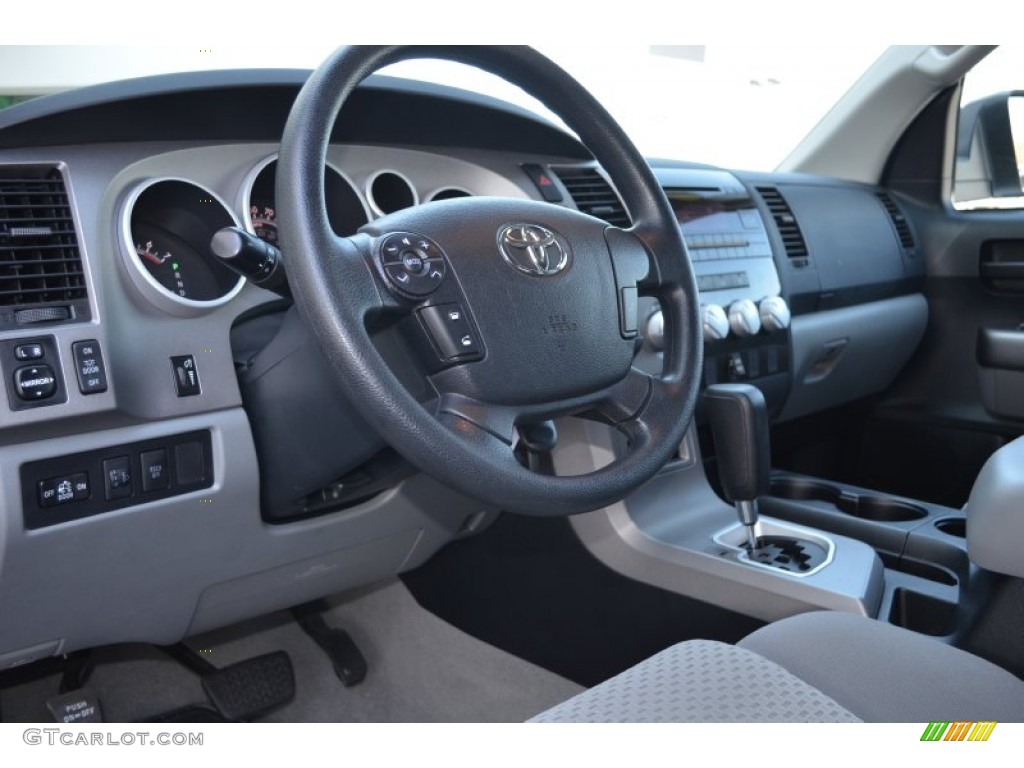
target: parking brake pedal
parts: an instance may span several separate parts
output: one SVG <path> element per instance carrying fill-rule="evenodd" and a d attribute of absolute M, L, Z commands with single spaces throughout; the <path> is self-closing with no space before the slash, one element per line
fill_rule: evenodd
<path fill-rule="evenodd" d="M 202 685 L 211 702 L 226 719 L 233 721 L 251 720 L 291 702 L 295 694 L 295 680 L 291 659 L 285 651 L 277 651 L 230 665 L 204 675 L 202 679 Z"/>
<path fill-rule="evenodd" d="M 366 659 L 348 633 L 341 629 L 329 627 L 323 619 L 322 612 L 325 606 L 322 601 L 315 601 L 292 608 L 292 613 L 301 629 L 312 638 L 328 657 L 332 664 L 336 675 L 345 687 L 357 685 L 365 679 L 368 669 Z"/>

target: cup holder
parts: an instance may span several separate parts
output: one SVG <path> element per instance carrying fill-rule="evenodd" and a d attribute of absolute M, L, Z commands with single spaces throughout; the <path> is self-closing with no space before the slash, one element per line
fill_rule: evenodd
<path fill-rule="evenodd" d="M 821 501 L 835 505 L 839 501 L 841 494 L 840 488 L 821 482 L 798 478 L 782 477 L 773 479 L 770 486 L 770 495 L 781 498 L 799 501 Z"/>
<path fill-rule="evenodd" d="M 865 519 L 880 522 L 902 522 L 918 520 L 927 516 L 927 511 L 920 506 L 879 496 L 865 496 L 843 495 L 840 500 L 838 506 L 843 512 Z"/>
<path fill-rule="evenodd" d="M 881 522 L 905 522 L 923 519 L 929 514 L 924 508 L 911 503 L 875 495 L 861 495 L 842 491 L 839 487 L 818 481 L 792 477 L 777 477 L 771 481 L 770 495 L 781 498 L 796 501 L 817 501 L 830 504 L 843 513 L 866 520 Z"/>
<path fill-rule="evenodd" d="M 960 538 L 966 538 L 966 520 L 963 518 L 945 518 L 936 521 L 935 526 L 941 533 Z"/>

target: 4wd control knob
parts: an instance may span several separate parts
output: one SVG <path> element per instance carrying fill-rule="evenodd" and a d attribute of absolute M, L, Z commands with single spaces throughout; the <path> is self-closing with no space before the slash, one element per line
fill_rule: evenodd
<path fill-rule="evenodd" d="M 759 314 L 762 326 L 768 332 L 783 330 L 789 327 L 791 319 L 791 313 L 787 303 L 782 297 L 774 296 L 763 299 L 759 305 Z"/>
<path fill-rule="evenodd" d="M 716 304 L 708 304 L 702 306 L 702 318 L 703 336 L 706 341 L 716 341 L 728 337 L 730 324 L 725 312 L 722 307 Z"/>
<path fill-rule="evenodd" d="M 758 333 L 761 327 L 761 320 L 756 305 L 750 299 L 743 299 L 732 302 L 728 311 L 728 321 L 733 333 L 740 337 L 752 336 Z"/>

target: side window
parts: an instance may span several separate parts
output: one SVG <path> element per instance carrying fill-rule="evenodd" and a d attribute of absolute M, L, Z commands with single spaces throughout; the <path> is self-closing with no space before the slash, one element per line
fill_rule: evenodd
<path fill-rule="evenodd" d="M 962 91 L 955 154 L 953 204 L 959 210 L 988 209 L 1024 209 L 1024 47 L 1000 46 L 974 67 L 965 78 Z"/>

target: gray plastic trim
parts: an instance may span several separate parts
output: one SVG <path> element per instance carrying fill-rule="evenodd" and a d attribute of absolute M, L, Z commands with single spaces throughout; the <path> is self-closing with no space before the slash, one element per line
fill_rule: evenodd
<path fill-rule="evenodd" d="M 456 185 L 443 185 L 424 196 L 424 202 L 430 202 L 434 200 L 438 194 L 444 193 L 457 192 L 463 193 L 467 196 L 474 196 L 474 193 L 464 187 Z"/>
<path fill-rule="evenodd" d="M 361 505 L 315 519 L 271 527 L 260 519 L 257 463 L 246 413 L 238 408 L 125 428 L 0 447 L 0 616 L 0 666 L 52 653 L 119 642 L 174 643 L 193 632 L 205 630 L 390 577 L 425 561 L 485 508 L 419 474 Z M 211 429 L 215 478 L 213 487 L 33 531 L 23 528 L 19 468 L 25 462 L 200 429 Z M 93 477 L 94 492 L 102 493 L 102 480 Z"/>
<path fill-rule="evenodd" d="M 1021 555 L 1024 544 L 1024 518 L 1021 501 L 1024 496 L 1024 438 L 1018 438 L 994 453 L 984 465 L 973 486 L 967 506 L 967 548 L 971 560 L 982 567 L 992 571 L 1020 578 L 1024 577 L 1024 559 Z"/>
<path fill-rule="evenodd" d="M 366 179 L 364 186 L 364 194 L 370 209 L 375 217 L 381 217 L 387 214 L 379 206 L 373 194 L 373 185 L 378 178 L 385 174 L 390 174 L 397 177 L 406 184 L 412 196 L 413 201 L 410 207 L 414 207 L 420 203 L 420 197 L 418 191 L 412 181 L 405 174 L 391 168 L 383 168 L 376 171 Z"/>
<path fill-rule="evenodd" d="M 835 556 L 835 545 L 831 538 L 817 531 L 773 520 L 769 518 L 760 517 L 753 527 L 755 535 L 759 538 L 763 536 L 775 536 L 802 539 L 821 546 L 826 552 L 825 560 L 813 569 L 803 573 L 789 572 L 795 578 L 807 578 L 817 573 L 830 564 Z M 749 539 L 745 527 L 737 522 L 715 534 L 711 537 L 715 543 L 732 551 L 736 560 L 749 566 L 767 569 L 774 573 L 778 570 L 767 564 L 750 559 L 747 549 L 743 546 Z"/>
<path fill-rule="evenodd" d="M 790 394 L 779 420 L 787 420 L 843 404 L 879 392 L 889 386 L 908 361 L 922 339 L 928 321 L 928 306 L 923 294 L 913 294 L 855 306 L 793 317 L 791 329 L 793 378 Z"/>
<path fill-rule="evenodd" d="M 995 46 L 957 46 L 951 49 L 932 45 L 890 46 L 778 166 L 777 172 L 801 172 L 829 175 L 872 184 L 878 183 L 892 149 L 908 125 L 935 94 L 960 80 L 966 72 L 991 51 Z"/>
<path fill-rule="evenodd" d="M 831 536 L 835 554 L 828 566 L 807 577 L 757 568 L 737 560 L 734 548 L 716 543 L 713 536 L 736 523 L 735 511 L 712 492 L 700 462 L 687 466 L 669 467 L 622 503 L 571 518 L 573 530 L 590 553 L 611 569 L 632 579 L 768 621 L 815 609 L 841 610 L 875 618 L 882 599 L 884 569 L 874 550 L 862 542 L 838 535 Z M 559 445 L 553 457 L 559 474 L 580 474 L 605 465 L 615 458 L 614 435 L 607 426 L 570 418 L 559 423 Z M 763 525 L 790 528 L 788 524 L 762 517 Z"/>

